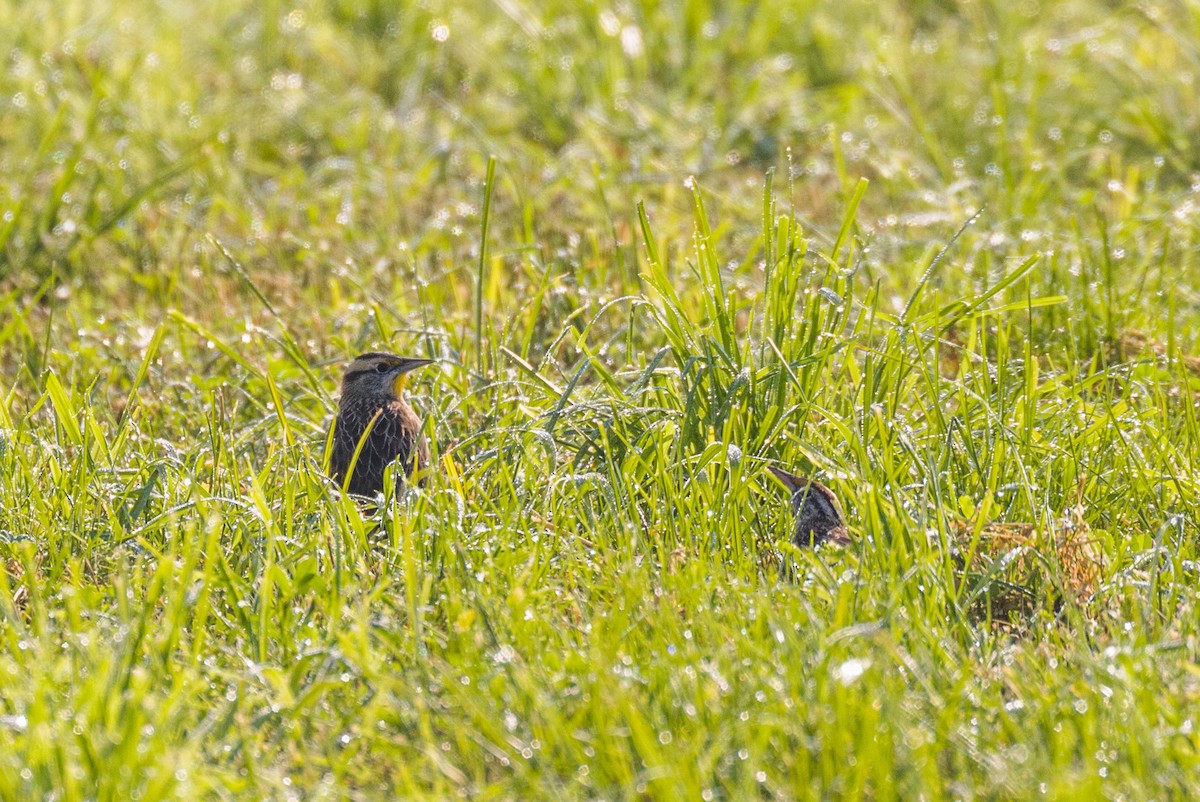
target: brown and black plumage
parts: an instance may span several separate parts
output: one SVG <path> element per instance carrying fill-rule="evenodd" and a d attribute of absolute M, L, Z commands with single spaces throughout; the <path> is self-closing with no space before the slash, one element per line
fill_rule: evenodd
<path fill-rule="evenodd" d="M 357 356 L 345 371 L 342 382 L 338 413 L 334 426 L 332 449 L 330 460 L 330 476 L 342 487 L 356 495 L 373 496 L 382 491 L 385 471 L 393 462 L 400 462 L 405 476 L 411 475 L 414 468 L 424 468 L 428 462 L 428 446 L 420 435 L 421 421 L 402 397 L 405 374 L 414 369 L 429 364 L 433 360 L 398 356 L 388 353 L 370 352 Z M 363 444 L 356 462 L 354 456 L 361 440 Z M 346 480 L 353 461 L 353 473 Z"/>
<path fill-rule="evenodd" d="M 799 546 L 814 546 L 829 542 L 845 545 L 851 543 L 839 502 L 833 492 L 817 481 L 798 476 L 773 466 L 768 469 L 790 492 L 795 516 L 794 543 Z"/>

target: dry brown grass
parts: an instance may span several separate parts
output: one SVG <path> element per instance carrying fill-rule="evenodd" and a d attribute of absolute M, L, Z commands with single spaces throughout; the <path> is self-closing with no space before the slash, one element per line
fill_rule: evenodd
<path fill-rule="evenodd" d="M 1085 518 L 1083 505 L 1076 503 L 1047 531 L 1030 522 L 989 522 L 982 527 L 971 565 L 962 566 L 969 574 L 990 578 L 986 589 L 971 606 L 974 614 L 1006 629 L 1020 631 L 1043 603 L 1051 603 L 1057 612 L 1064 602 L 1087 606 L 1094 597 L 1105 570 L 1105 557 Z M 960 521 L 951 524 L 963 555 L 969 552 L 975 529 L 974 522 Z"/>

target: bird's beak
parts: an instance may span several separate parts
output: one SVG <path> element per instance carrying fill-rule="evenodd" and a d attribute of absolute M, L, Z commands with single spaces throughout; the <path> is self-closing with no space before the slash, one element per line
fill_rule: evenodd
<path fill-rule="evenodd" d="M 433 363 L 436 360 L 421 358 L 403 358 L 396 367 L 401 375 L 416 369 Z"/>
<path fill-rule="evenodd" d="M 775 466 L 768 466 L 768 470 L 789 490 L 795 490 L 803 487 L 808 483 L 804 480 Z"/>
<path fill-rule="evenodd" d="M 431 359 L 415 358 L 404 358 L 393 368 L 397 371 L 393 386 L 393 391 L 398 398 L 403 391 L 406 383 L 407 378 L 406 374 L 416 369 L 432 363 L 436 360 Z"/>

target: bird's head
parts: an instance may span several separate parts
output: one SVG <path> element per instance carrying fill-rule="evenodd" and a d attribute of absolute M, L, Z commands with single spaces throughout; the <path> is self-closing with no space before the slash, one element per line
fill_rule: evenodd
<path fill-rule="evenodd" d="M 357 356 L 346 369 L 342 382 L 342 394 L 349 394 L 375 396 L 389 396 L 399 398 L 403 390 L 407 373 L 415 369 L 432 363 L 435 360 L 420 358 L 406 357 L 380 352 L 369 352 Z"/>
<path fill-rule="evenodd" d="M 774 466 L 769 466 L 769 471 L 790 491 L 792 504 L 796 517 L 796 530 L 794 538 L 798 543 L 821 543 L 827 541 L 845 544 L 850 542 L 840 504 L 833 492 L 819 482 L 787 472 Z"/>

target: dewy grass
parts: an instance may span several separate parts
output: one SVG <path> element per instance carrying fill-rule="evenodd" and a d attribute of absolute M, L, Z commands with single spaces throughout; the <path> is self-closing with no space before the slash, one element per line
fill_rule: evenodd
<path fill-rule="evenodd" d="M 1200 460 L 1197 253 L 1197 9 L 1094 3 L 765 2 L 748 9 L 693 0 L 607 5 L 461 3 L 19 2 L 0 0 L 0 599 L 0 799 L 953 799 L 1190 797 L 1200 788 L 1196 512 Z M 324 476 L 334 391 L 346 358 L 375 347 L 440 359 L 409 386 L 433 453 L 426 484 L 367 514 Z M 821 479 L 843 500 L 855 545 L 813 552 L 792 546 L 788 499 L 765 469 L 774 463 Z"/>

